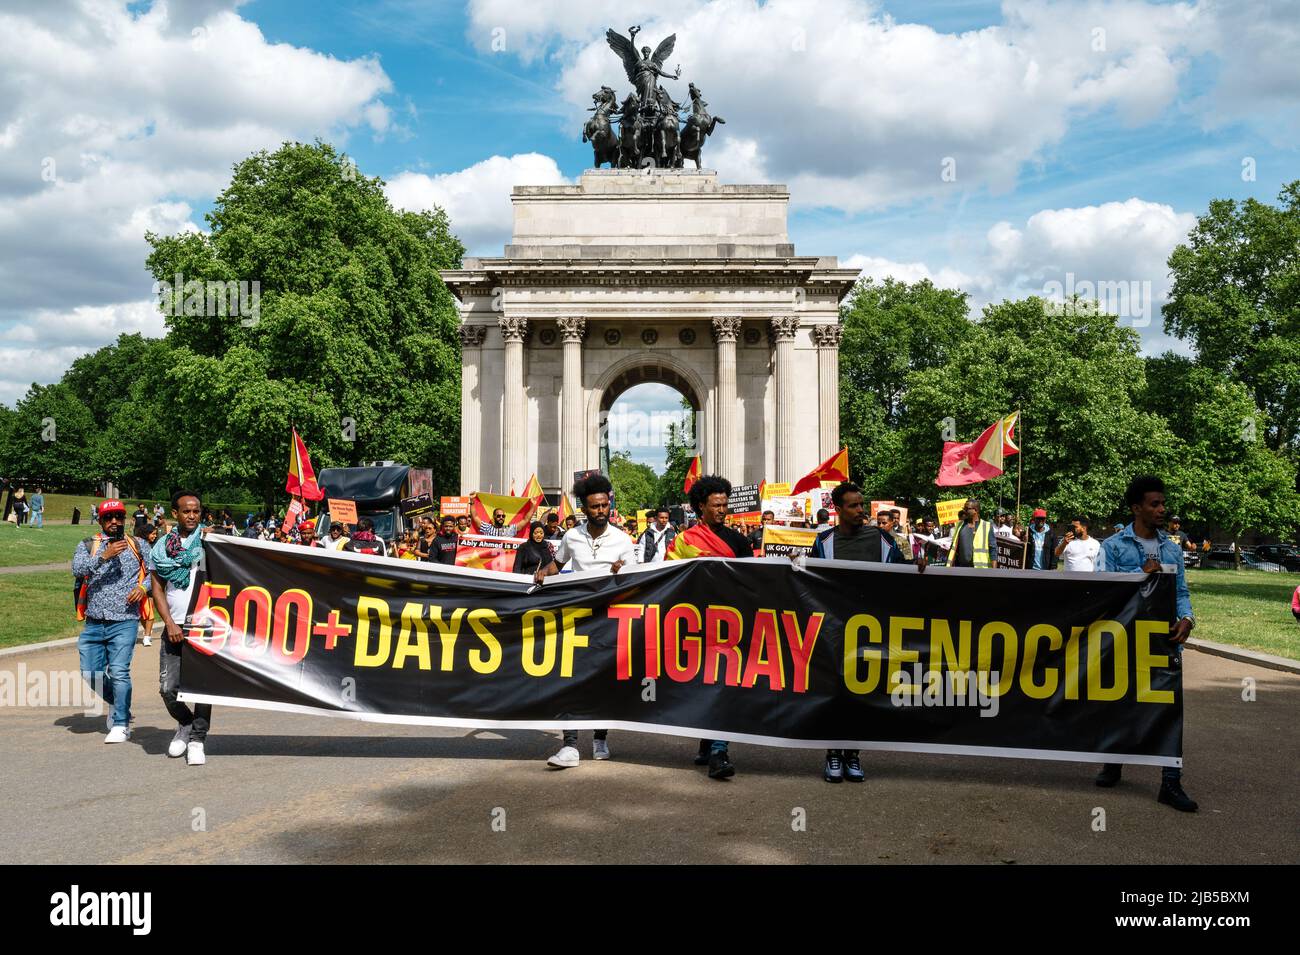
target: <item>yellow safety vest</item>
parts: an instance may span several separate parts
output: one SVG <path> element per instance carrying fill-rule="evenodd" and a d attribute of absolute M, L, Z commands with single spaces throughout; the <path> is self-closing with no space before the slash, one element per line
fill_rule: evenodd
<path fill-rule="evenodd" d="M 992 531 L 992 526 L 990 522 L 981 518 L 975 526 L 972 545 L 972 562 L 974 568 L 989 568 L 989 536 Z M 955 527 L 949 552 L 948 565 L 953 566 L 957 556 L 957 549 L 958 535 L 964 526 L 964 522 Z"/>

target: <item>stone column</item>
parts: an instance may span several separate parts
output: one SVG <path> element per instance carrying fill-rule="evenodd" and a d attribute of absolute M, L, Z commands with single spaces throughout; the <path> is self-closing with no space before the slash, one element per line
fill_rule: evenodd
<path fill-rule="evenodd" d="M 716 344 L 716 447 L 708 466 L 711 472 L 724 476 L 734 484 L 742 483 L 738 453 L 740 442 L 738 423 L 736 367 L 736 345 L 743 321 L 738 317 L 716 317 L 711 321 Z"/>
<path fill-rule="evenodd" d="M 504 341 L 504 380 L 503 455 L 498 493 L 508 494 L 512 479 L 520 489 L 528 477 L 526 460 L 528 432 L 527 404 L 525 398 L 523 364 L 523 345 L 528 329 L 527 319 L 502 316 L 498 321 Z"/>
<path fill-rule="evenodd" d="M 776 404 L 776 471 L 775 480 L 779 482 L 792 481 L 799 476 L 795 473 L 798 463 L 795 459 L 795 425 L 797 418 L 797 392 L 794 368 L 794 340 L 801 321 L 796 314 L 771 318 L 770 327 L 775 350 Z"/>
<path fill-rule="evenodd" d="M 586 320 L 581 317 L 563 317 L 556 320 L 563 342 L 563 369 L 561 405 L 560 488 L 567 491 L 575 471 L 585 469 L 585 440 L 587 434 L 582 369 L 583 365 L 582 344 L 586 331 Z"/>
<path fill-rule="evenodd" d="M 842 333 L 842 328 L 838 321 L 833 324 L 816 325 L 813 329 L 813 338 L 818 350 L 819 430 L 820 457 L 823 461 L 837 452 L 841 446 L 839 428 L 838 351 Z"/>
<path fill-rule="evenodd" d="M 481 403 L 474 393 L 478 386 L 482 362 L 481 347 L 486 337 L 487 325 L 463 325 L 459 328 L 462 345 L 460 484 L 460 495 L 468 495 L 479 489 L 481 444 Z"/>

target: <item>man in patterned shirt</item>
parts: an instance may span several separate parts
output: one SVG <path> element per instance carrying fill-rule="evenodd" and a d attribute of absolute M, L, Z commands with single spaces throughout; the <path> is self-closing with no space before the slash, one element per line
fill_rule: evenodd
<path fill-rule="evenodd" d="M 72 570 L 75 577 L 84 583 L 84 593 L 79 586 L 78 606 L 84 610 L 85 628 L 77 641 L 82 676 L 97 690 L 102 683 L 101 695 L 111 708 L 105 743 L 123 743 L 130 737 L 131 667 L 142 602 L 148 599 L 152 563 L 147 542 L 127 537 L 125 533 L 126 509 L 120 500 L 105 500 L 97 510 L 102 532 L 79 543 L 72 561 Z"/>

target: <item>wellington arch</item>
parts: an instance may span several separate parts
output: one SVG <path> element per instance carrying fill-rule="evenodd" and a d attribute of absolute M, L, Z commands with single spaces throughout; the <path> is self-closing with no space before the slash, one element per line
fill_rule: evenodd
<path fill-rule="evenodd" d="M 740 484 L 797 479 L 839 448 L 838 393 L 839 304 L 856 280 L 858 270 L 839 268 L 836 257 L 798 255 L 787 236 L 788 188 L 771 184 L 722 184 L 713 170 L 587 170 L 575 186 L 517 186 L 512 190 L 513 234 L 501 257 L 465 258 L 462 269 L 443 271 L 443 278 L 461 303 L 462 369 L 461 492 L 519 489 L 534 472 L 547 493 L 569 488 L 575 471 L 599 467 L 602 415 L 621 391 L 640 382 L 661 382 L 677 389 L 695 406 L 702 467 Z"/>

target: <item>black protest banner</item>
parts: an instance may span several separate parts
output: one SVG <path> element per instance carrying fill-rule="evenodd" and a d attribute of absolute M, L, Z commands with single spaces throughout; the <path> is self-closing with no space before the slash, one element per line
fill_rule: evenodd
<path fill-rule="evenodd" d="M 434 507 L 432 495 L 428 493 L 422 493 L 403 499 L 399 503 L 400 514 L 404 517 L 411 517 L 430 512 Z"/>
<path fill-rule="evenodd" d="M 734 486 L 728 500 L 729 512 L 734 516 L 745 516 L 750 517 L 759 515 L 760 499 L 760 485 L 757 484 Z"/>
<path fill-rule="evenodd" d="M 800 570 L 784 559 L 671 561 L 606 575 L 560 575 L 537 590 L 526 577 L 228 538 L 211 538 L 192 599 L 182 666 L 182 699 L 401 723 L 514 728 L 620 728 L 796 747 L 836 747 L 1181 765 L 1182 681 L 1167 635 L 1174 615 L 1174 580 L 1171 575 L 1074 574 L 1026 575 L 994 570 L 931 568 L 811 560 Z"/>

